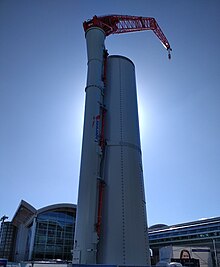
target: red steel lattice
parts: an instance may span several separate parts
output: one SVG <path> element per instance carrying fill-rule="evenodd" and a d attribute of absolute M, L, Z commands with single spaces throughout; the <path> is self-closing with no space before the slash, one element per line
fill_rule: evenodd
<path fill-rule="evenodd" d="M 93 27 L 99 27 L 105 31 L 106 36 L 110 35 L 111 34 L 116 34 L 148 30 L 152 30 L 160 40 L 164 46 L 168 51 L 169 52 L 172 50 L 168 41 L 155 19 L 150 17 L 129 16 L 127 15 L 109 15 L 107 16 L 101 16 L 99 17 L 95 16 L 90 20 L 84 22 L 83 25 L 85 31 Z M 169 53 L 169 57 L 170 59 L 170 55 Z"/>

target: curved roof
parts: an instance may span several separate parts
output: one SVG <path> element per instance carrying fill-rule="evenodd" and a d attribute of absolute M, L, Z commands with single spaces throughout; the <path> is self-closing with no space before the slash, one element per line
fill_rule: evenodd
<path fill-rule="evenodd" d="M 31 205 L 25 201 L 23 200 L 22 199 L 16 211 L 14 217 L 13 215 L 12 224 L 16 226 L 17 226 L 21 224 L 25 224 L 36 212 L 36 209 Z"/>
<path fill-rule="evenodd" d="M 47 211 L 63 210 L 69 211 L 67 210 L 70 210 L 71 211 L 75 209 L 75 211 L 77 206 L 75 204 L 67 203 L 60 203 L 58 204 L 49 205 L 38 210 L 37 209 L 37 214 L 40 214 Z"/>
<path fill-rule="evenodd" d="M 33 222 L 33 218 L 42 213 L 49 211 L 68 211 L 76 213 L 76 208 L 78 207 L 74 204 L 68 203 L 62 203 L 50 205 L 44 207 L 37 210 L 31 205 L 25 201 L 23 200 L 22 199 L 15 214 L 12 220 L 12 224 L 16 226 L 18 226 L 22 224 L 29 225 Z"/>
<path fill-rule="evenodd" d="M 169 226 L 165 224 L 156 224 L 151 226 L 147 229 L 151 230 L 160 229 L 166 228 Z"/>

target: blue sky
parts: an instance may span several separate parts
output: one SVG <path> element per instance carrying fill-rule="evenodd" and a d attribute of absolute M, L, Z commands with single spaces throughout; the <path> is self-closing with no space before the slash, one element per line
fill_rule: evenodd
<path fill-rule="evenodd" d="M 134 62 L 136 69 L 140 124 L 148 218 L 149 225 L 160 223 L 172 224 L 220 215 L 219 203 L 220 173 L 220 67 L 219 33 L 220 25 L 220 0 L 196 0 L 190 1 L 178 0 L 99 1 L 71 0 L 22 0 L 18 1 L 0 0 L 0 189 L 0 216 L 7 215 L 12 218 L 22 198 L 37 208 L 56 203 L 64 202 L 77 203 L 77 198 L 83 119 L 87 64 L 86 45 L 82 25 L 83 21 L 97 15 L 116 14 L 135 15 L 147 17 L 155 17 L 173 48 L 172 61 L 167 60 L 167 52 L 153 33 L 149 31 L 109 36 L 106 40 L 106 47 L 110 54 L 117 54 L 127 56 Z"/>

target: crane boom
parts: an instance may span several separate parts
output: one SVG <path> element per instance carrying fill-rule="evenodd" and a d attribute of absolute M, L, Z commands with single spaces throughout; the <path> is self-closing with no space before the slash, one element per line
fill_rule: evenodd
<path fill-rule="evenodd" d="M 99 27 L 104 30 L 104 31 L 107 37 L 111 34 L 116 34 L 148 30 L 152 30 L 160 40 L 161 42 L 168 51 L 168 56 L 170 60 L 170 51 L 173 51 L 172 50 L 168 41 L 155 19 L 151 17 L 130 16 L 128 15 L 109 15 L 107 16 L 101 16 L 99 17 L 95 16 L 90 20 L 84 22 L 83 25 L 85 31 L 86 31 L 92 27 Z"/>

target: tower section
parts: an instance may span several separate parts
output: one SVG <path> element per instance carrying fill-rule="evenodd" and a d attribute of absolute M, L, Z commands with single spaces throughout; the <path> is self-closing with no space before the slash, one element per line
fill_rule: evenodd
<path fill-rule="evenodd" d="M 135 74 L 135 66 L 129 59 L 121 56 L 109 56 L 107 60 L 107 86 L 105 91 L 104 102 L 106 110 L 105 121 L 105 138 L 106 142 L 105 146 L 104 167 L 104 179 L 105 183 L 103 207 L 102 212 L 102 220 L 100 240 L 98 248 L 98 263 L 104 264 L 131 265 L 150 265 L 149 246 L 147 228 L 146 207 L 144 187 L 142 161 L 140 141 L 138 113 Z"/>
<path fill-rule="evenodd" d="M 88 68 L 87 79 L 85 108 L 84 123 L 83 136 L 80 173 L 77 209 L 76 223 L 73 254 L 73 263 L 88 264 L 96 264 L 96 259 L 97 245 L 98 239 L 96 227 L 97 219 L 97 182 L 100 178 L 100 162 L 101 160 L 100 137 L 102 113 L 103 97 L 103 59 L 105 32 L 100 28 L 94 27 L 86 31 L 86 37 L 88 61 Z"/>

